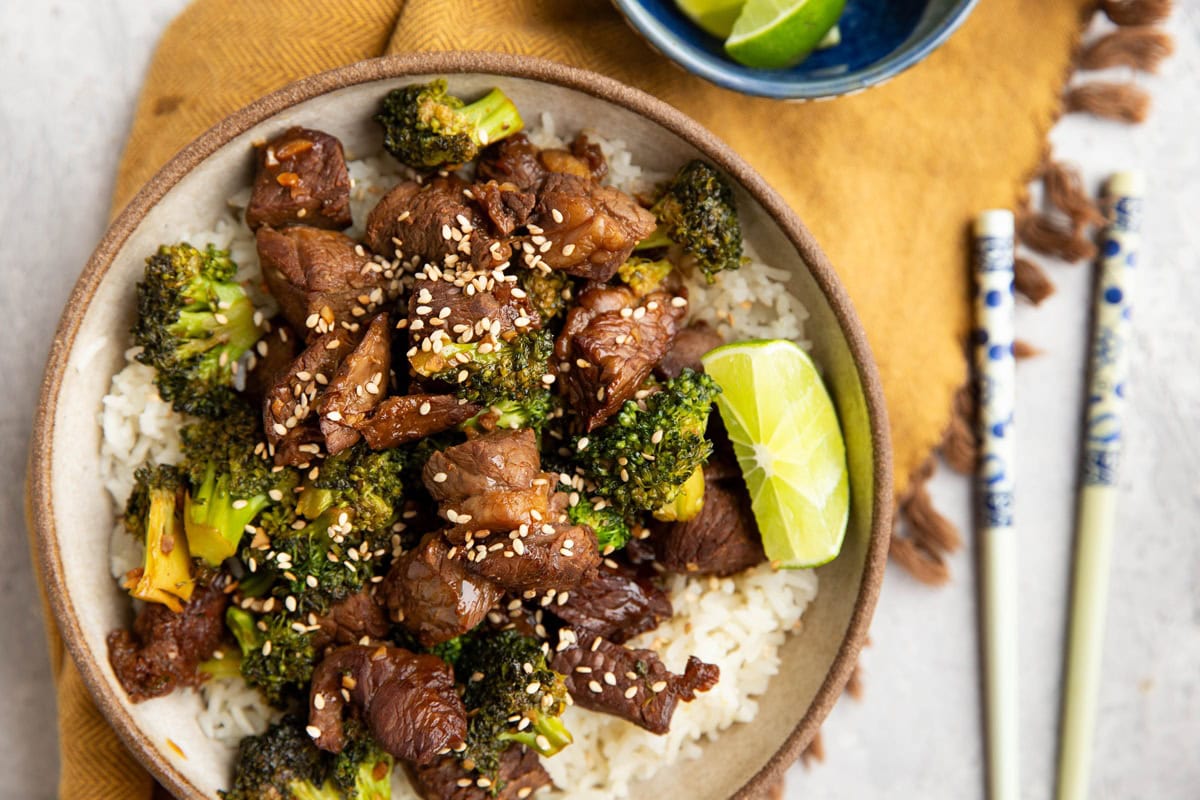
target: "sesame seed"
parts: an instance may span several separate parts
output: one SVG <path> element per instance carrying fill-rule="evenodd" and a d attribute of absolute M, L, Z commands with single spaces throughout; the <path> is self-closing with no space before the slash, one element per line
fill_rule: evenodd
<path fill-rule="evenodd" d="M 429 414 L 431 409 L 431 405 L 429 401 L 424 401 L 419 408 L 419 414 L 423 416 Z"/>
<path fill-rule="evenodd" d="M 603 678 L 605 683 L 611 686 L 616 686 L 616 680 L 615 675 L 611 672 L 604 672 Z"/>
<path fill-rule="evenodd" d="M 443 472 L 437 472 L 433 477 L 434 483 L 441 483 L 445 482 L 448 478 L 447 473 Z"/>
<path fill-rule="evenodd" d="M 325 708 L 326 702 L 323 694 L 318 693 L 314 696 L 313 701 L 313 706 L 318 710 L 322 710 Z"/>
<path fill-rule="evenodd" d="M 569 243 L 562 248 L 562 253 L 564 257 L 568 257 L 572 255 L 576 248 L 575 244 Z"/>
<path fill-rule="evenodd" d="M 668 685 L 666 681 L 659 681 L 651 685 L 651 690 L 656 693 L 660 693 L 666 689 Z"/>
<path fill-rule="evenodd" d="M 687 305 L 687 300 L 682 297 L 674 297 L 671 301 L 672 306 L 679 308 L 683 307 Z"/>
<path fill-rule="evenodd" d="M 272 642 L 268 640 L 264 642 L 261 652 L 264 657 L 269 656 L 272 650 Z M 264 610 L 267 610 L 265 603 L 264 605 Z"/>
<path fill-rule="evenodd" d="M 625 691 L 624 696 L 627 699 L 631 699 L 636 696 L 638 689 L 636 686 L 631 686 Z"/>
<path fill-rule="evenodd" d="M 288 430 L 289 429 L 282 424 L 277 422 L 273 424 L 273 430 L 277 435 L 282 436 L 286 435 Z"/>
<path fill-rule="evenodd" d="M 663 429 L 656 429 L 651 438 L 652 443 L 657 444 L 661 442 L 663 438 L 664 434 Z"/>
<path fill-rule="evenodd" d="M 591 680 L 588 684 L 588 688 L 594 693 L 602 693 L 603 689 L 601 685 L 597 681 Z"/>
<path fill-rule="evenodd" d="M 589 443 L 589 438 L 585 436 L 585 437 L 580 438 L 577 447 L 578 451 L 582 451 L 586 449 Z"/>
<path fill-rule="evenodd" d="M 472 784 L 472 780 L 469 778 L 461 778 L 456 781 L 456 786 L 460 788 L 469 788 Z"/>
<path fill-rule="evenodd" d="M 441 235 L 443 239 L 449 241 L 452 237 L 452 233 L 451 229 L 448 224 L 444 224 L 441 229 Z"/>
<path fill-rule="evenodd" d="M 311 725 L 307 725 L 305 730 L 311 738 L 316 739 L 321 736 L 321 730 L 315 726 Z"/>
<path fill-rule="evenodd" d="M 341 413 L 335 410 L 326 413 L 326 418 L 332 421 L 341 421 L 342 417 Z"/>
<path fill-rule="evenodd" d="M 534 681 L 527 685 L 525 689 L 526 693 L 530 695 L 536 694 L 541 688 L 540 682 Z"/>
<path fill-rule="evenodd" d="M 238 499 L 233 501 L 231 505 L 235 509 L 243 509 L 248 505 L 248 501 L 244 499 Z"/>

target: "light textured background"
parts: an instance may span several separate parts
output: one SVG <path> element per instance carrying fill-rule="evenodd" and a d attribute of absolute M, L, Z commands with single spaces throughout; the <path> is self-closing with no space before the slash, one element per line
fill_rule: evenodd
<path fill-rule="evenodd" d="M 1200 7 L 1187 0 L 1170 24 L 1180 50 L 1159 77 L 1136 79 L 1153 91 L 1156 107 L 1151 122 L 1140 128 L 1069 117 L 1053 133 L 1056 151 L 1083 166 L 1091 187 L 1114 168 L 1142 165 L 1151 178 L 1144 265 L 1139 271 L 1128 453 L 1123 479 L 1093 786 L 1095 798 L 1200 798 L 1200 365 L 1200 218 Z M 56 753 L 53 706 L 43 635 L 21 512 L 22 479 L 37 388 L 50 337 L 71 285 L 105 226 L 112 177 L 144 69 L 158 35 L 185 0 L 104 0 L 69 2 L 0 0 L 0 317 L 8 326 L 0 350 L 0 373 L 8 390 L 0 411 L 0 544 L 0 685 L 4 698 L 0 736 L 0 798 L 46 799 L 54 796 Z M 953 557 L 954 583 L 931 591 L 890 567 L 865 660 L 866 700 L 841 704 L 825 728 L 827 763 L 811 771 L 792 770 L 788 798 L 968 798 L 983 796 L 973 549 Z M 1047 352 L 1019 367 L 1017 516 L 1022 544 L 1021 627 L 1023 798 L 1048 798 L 1052 790 L 1088 294 L 1089 269 L 1052 266 L 1059 292 L 1039 309 L 1019 308 L 1018 333 Z M 969 486 L 956 476 L 940 475 L 933 486 L 936 499 L 966 529 Z"/>

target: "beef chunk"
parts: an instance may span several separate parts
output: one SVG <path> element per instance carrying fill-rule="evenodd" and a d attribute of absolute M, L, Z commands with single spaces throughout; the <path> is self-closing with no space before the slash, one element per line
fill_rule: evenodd
<path fill-rule="evenodd" d="M 295 358 L 300 341 L 286 321 L 279 317 L 271 321 L 271 327 L 256 346 L 256 352 L 252 367 L 247 374 L 246 386 L 244 393 L 253 405 L 260 406 L 269 391 L 284 374 Z"/>
<path fill-rule="evenodd" d="M 420 351 L 409 358 L 427 374 L 440 372 L 449 366 L 446 355 L 433 352 L 432 344 L 422 344 L 427 339 L 440 338 L 444 342 L 457 341 L 469 330 L 472 341 L 480 343 L 506 341 L 519 332 L 539 330 L 542 322 L 529 297 L 513 283 L 496 281 L 480 275 L 466 286 L 456 285 L 456 281 L 447 278 L 439 280 L 419 279 L 410 294 L 408 324 L 411 344 Z"/>
<path fill-rule="evenodd" d="M 391 362 L 391 332 L 388 314 L 376 315 L 361 340 L 344 358 L 317 401 L 320 428 L 329 454 L 336 454 L 354 445 L 361 438 L 357 428 L 387 395 Z"/>
<path fill-rule="evenodd" d="M 304 226 L 293 226 L 279 231 L 265 226 L 257 232 L 257 247 L 264 277 L 284 316 L 293 327 L 311 337 L 337 329 L 357 330 L 361 319 L 374 312 L 389 299 L 393 287 L 382 269 L 360 245 L 341 233 Z"/>
<path fill-rule="evenodd" d="M 704 469 L 705 490 L 703 507 L 697 516 L 685 522 L 653 522 L 651 540 L 658 563 L 670 571 L 725 576 L 745 570 L 766 560 L 747 489 L 735 460 L 718 450 Z"/>
<path fill-rule="evenodd" d="M 492 229 L 500 236 L 510 236 L 515 229 L 525 225 L 536 203 L 536 196 L 531 192 L 525 192 L 518 189 L 512 184 L 500 184 L 493 180 L 472 186 L 471 191 L 491 223 Z"/>
<path fill-rule="evenodd" d="M 397 758 L 421 764 L 431 763 L 444 748 L 459 746 L 466 738 L 466 713 L 456 689 L 451 667 L 435 656 L 414 654 L 401 648 L 350 645 L 338 648 L 327 654 L 314 671 L 310 693 L 309 724 L 321 732 L 315 739 L 318 748 L 337 753 L 344 748 L 343 711 L 348 702 L 358 708 L 371 733 L 382 748 Z"/>
<path fill-rule="evenodd" d="M 482 269 L 489 269 L 509 259 L 510 249 L 507 242 L 491 237 L 487 218 L 464 192 L 470 185 L 456 176 L 438 176 L 425 184 L 410 181 L 402 182 L 383 197 L 369 215 L 363 240 L 373 251 L 385 254 L 399 253 L 406 259 L 417 255 L 424 262 L 440 266 L 461 261 Z"/>
<path fill-rule="evenodd" d="M 482 152 L 477 165 L 477 179 L 481 181 L 495 181 L 501 184 L 510 184 L 524 191 L 537 191 L 548 172 L 539 158 L 539 149 L 522 133 L 517 133 L 491 145 Z"/>
<path fill-rule="evenodd" d="M 575 137 L 570 146 L 570 151 L 573 156 L 583 162 L 588 167 L 591 177 L 598 181 L 602 180 L 607 175 L 608 169 L 606 159 L 599 145 L 590 141 L 587 135 L 581 133 Z"/>
<path fill-rule="evenodd" d="M 342 146 L 338 139 L 320 131 L 295 127 L 257 148 L 257 172 L 251 198 L 245 214 L 248 225 L 253 231 L 264 225 L 277 228 L 298 223 L 326 229 L 342 229 L 351 225 L 350 183 Z"/>
<path fill-rule="evenodd" d="M 719 680 L 719 668 L 691 656 L 682 675 L 672 673 L 652 650 L 630 649 L 599 637 L 577 632 L 577 643 L 555 653 L 551 667 L 565 676 L 568 689 L 576 704 L 587 709 L 611 714 L 623 718 L 657 734 L 668 733 L 672 716 L 679 701 L 692 701 L 697 692 L 709 691 Z M 631 686 L 636 690 L 631 696 L 626 696 Z"/>
<path fill-rule="evenodd" d="M 331 645 L 374 644 L 386 638 L 389 632 L 388 620 L 383 610 L 367 590 L 361 590 L 332 605 L 325 614 L 317 618 L 318 630 L 313 632 L 312 639 L 314 650 L 319 654 Z"/>
<path fill-rule="evenodd" d="M 198 584 L 180 613 L 176 613 L 161 604 L 148 603 L 134 621 L 132 630 L 121 629 L 111 632 L 107 638 L 110 664 L 132 702 L 138 702 L 168 694 L 178 687 L 199 685 L 201 677 L 197 671 L 198 664 L 211 657 L 220 644 L 224 631 L 224 613 L 229 600 L 222 581 L 214 584 Z"/>
<path fill-rule="evenodd" d="M 510 592 L 574 592 L 593 577 L 601 561 L 595 535 L 591 528 L 563 523 L 544 523 L 521 527 L 515 537 L 503 538 L 494 543 L 468 546 L 467 568 L 487 577 Z"/>
<path fill-rule="evenodd" d="M 670 294 L 655 292 L 633 303 L 631 293 L 621 288 L 594 287 L 585 291 L 568 314 L 567 322 L 556 343 L 556 354 L 570 367 L 565 384 L 570 406 L 580 411 L 589 432 L 601 425 L 632 397 L 673 344 L 679 323 L 685 312 Z M 617 305 L 630 300 L 630 305 Z"/>
<path fill-rule="evenodd" d="M 525 800 L 539 790 L 551 784 L 551 779 L 534 752 L 518 745 L 512 745 L 501 756 L 496 785 L 484 788 L 477 785 L 478 775 L 463 769 L 461 760 L 453 756 L 446 756 L 427 766 L 405 765 L 413 787 L 424 800 Z"/>
<path fill-rule="evenodd" d="M 589 141 L 586 135 L 580 134 L 571 142 L 569 150 L 559 149 L 548 149 L 541 152 L 539 157 L 543 165 L 551 172 L 562 173 L 599 181 L 608 173 L 606 160 L 599 146 Z"/>
<path fill-rule="evenodd" d="M 673 611 L 669 597 L 650 580 L 638 577 L 629 570 L 602 565 L 592 578 L 571 592 L 567 601 L 550 606 L 550 610 L 574 629 L 620 644 L 644 632 L 655 629 L 662 621 L 671 618 Z"/>
<path fill-rule="evenodd" d="M 312 413 L 319 393 L 335 373 L 344 355 L 350 351 L 351 345 L 344 332 L 330 332 L 317 337 L 292 363 L 277 380 L 264 399 L 263 410 L 264 428 L 268 443 L 273 449 L 276 463 L 282 465 L 301 465 L 311 461 L 323 440 L 316 418 Z"/>
<path fill-rule="evenodd" d="M 462 403 L 453 395 L 415 394 L 385 399 L 370 417 L 358 425 L 358 429 L 372 449 L 384 449 L 419 440 L 431 435 L 451 428 L 475 416 L 480 410 L 480 406 L 469 403 Z"/>
<path fill-rule="evenodd" d="M 541 472 L 536 437 L 531 429 L 515 431 L 499 431 L 481 436 L 432 455 L 423 469 L 423 480 L 434 500 L 440 504 L 442 516 L 457 527 L 447 532 L 451 539 L 460 542 L 468 531 L 477 539 L 490 533 L 516 530 L 522 525 L 534 526 L 550 520 L 550 496 L 553 487 L 549 476 Z"/>
<path fill-rule="evenodd" d="M 672 379 L 678 377 L 685 368 L 698 372 L 703 372 L 703 366 L 700 359 L 707 352 L 725 343 L 722 336 L 705 322 L 699 321 L 691 324 L 679 331 L 671 348 L 661 360 L 655 370 L 657 376 L 664 379 Z"/>
<path fill-rule="evenodd" d="M 467 571 L 459 548 L 451 548 L 439 533 L 426 534 L 417 547 L 395 560 L 381 587 L 381 594 L 393 619 L 415 634 L 423 646 L 429 647 L 451 639 L 474 628 L 501 599 L 502 593 L 491 581 Z"/>
<path fill-rule="evenodd" d="M 571 174 L 553 173 L 544 180 L 531 223 L 532 236 L 529 240 L 526 261 L 535 260 L 551 268 L 598 282 L 607 282 L 628 258 L 636 244 L 656 229 L 655 215 L 638 205 L 634 199 L 614 188 Z"/>

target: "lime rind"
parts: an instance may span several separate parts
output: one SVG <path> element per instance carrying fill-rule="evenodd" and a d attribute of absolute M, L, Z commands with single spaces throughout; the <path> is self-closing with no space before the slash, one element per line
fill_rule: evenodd
<path fill-rule="evenodd" d="M 703 359 L 706 371 L 724 388 L 717 403 L 744 477 L 768 558 L 780 568 L 817 567 L 835 558 L 840 550 L 849 518 L 849 483 L 844 442 L 833 403 L 809 356 L 794 343 L 786 340 L 761 340 L 730 344 L 709 352 Z"/>
<path fill-rule="evenodd" d="M 778 69 L 793 66 L 814 51 L 838 22 L 845 5 L 845 0 L 747 0 L 725 44 L 726 53 L 737 62 L 753 68 Z"/>

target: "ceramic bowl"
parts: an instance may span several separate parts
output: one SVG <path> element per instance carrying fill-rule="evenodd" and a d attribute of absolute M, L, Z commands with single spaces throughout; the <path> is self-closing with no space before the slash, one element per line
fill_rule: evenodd
<path fill-rule="evenodd" d="M 701 29 L 679 11 L 674 0 L 614 0 L 616 6 L 650 45 L 688 71 L 718 85 L 742 93 L 782 99 L 818 99 L 855 93 L 889 80 L 922 60 L 943 43 L 967 16 L 978 0 L 849 0 L 839 22 L 841 42 L 832 48 L 817 51 L 795 67 L 777 70 L 754 69 L 740 65 L 724 54 L 723 42 Z"/>
<path fill-rule="evenodd" d="M 108 665 L 105 634 L 130 622 L 131 604 L 109 575 L 108 550 L 113 511 L 98 474 L 98 409 L 128 342 L 135 286 L 147 254 L 198 219 L 210 219 L 253 175 L 252 144 L 295 124 L 319 127 L 341 138 L 351 158 L 378 150 L 380 137 L 370 118 L 382 95 L 397 85 L 448 75 L 451 91 L 469 95 L 499 85 L 530 119 L 552 108 L 560 119 L 621 133 L 644 165 L 665 170 L 698 155 L 718 165 L 735 180 L 747 237 L 774 265 L 791 270 L 791 287 L 812 314 L 807 329 L 817 361 L 823 366 L 845 429 L 851 474 L 852 516 L 842 556 L 819 570 L 820 593 L 784 647 L 782 671 L 771 683 L 755 724 L 734 726 L 710 749 L 719 754 L 666 772 L 636 790 L 636 797 L 724 798 L 759 789 L 795 761 L 837 699 L 856 662 L 878 594 L 890 532 L 892 490 L 886 420 L 879 380 L 860 324 L 837 277 L 808 230 L 746 162 L 698 124 L 654 98 L 601 76 L 536 59 L 486 54 L 445 53 L 376 59 L 308 78 L 256 102 L 213 127 L 167 164 L 116 219 L 84 269 L 61 319 L 45 373 L 32 462 L 31 499 L 41 569 L 62 635 L 97 704 L 129 747 L 164 785 L 182 799 L 212 798 L 228 780 L 232 766 L 227 751 L 204 737 L 194 719 L 200 703 L 195 693 L 183 692 L 136 705 L 129 702 Z"/>

